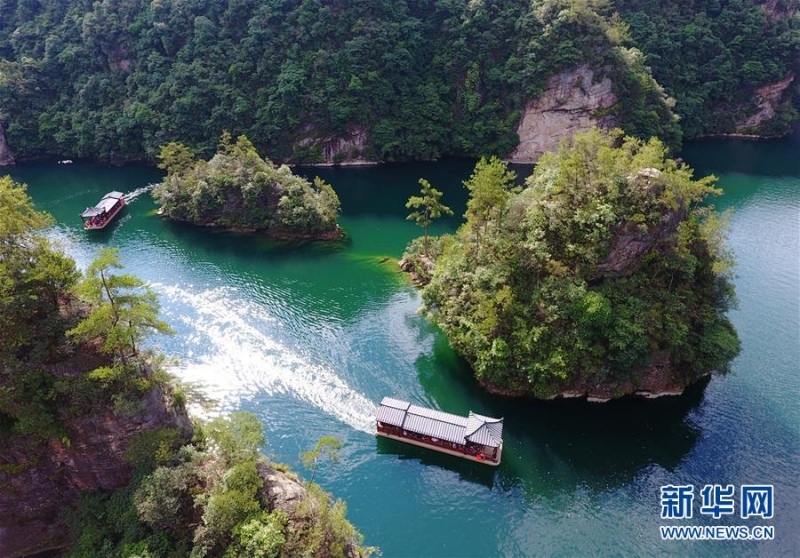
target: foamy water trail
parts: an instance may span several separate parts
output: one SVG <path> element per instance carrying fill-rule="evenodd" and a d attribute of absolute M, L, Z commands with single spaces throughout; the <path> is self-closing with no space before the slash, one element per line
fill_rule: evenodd
<path fill-rule="evenodd" d="M 123 196 L 126 202 L 129 203 L 137 198 L 141 195 L 154 189 L 159 183 L 152 183 L 142 187 L 138 188 L 128 193 Z"/>
<path fill-rule="evenodd" d="M 304 355 L 265 334 L 259 327 L 280 328 L 281 324 L 267 313 L 265 308 L 254 302 L 235 297 L 236 290 L 229 287 L 223 287 L 191 292 L 177 286 L 155 284 L 155 288 L 171 301 L 187 307 L 188 311 L 174 318 L 190 327 L 191 333 L 187 339 L 187 352 L 173 371 L 183 380 L 199 384 L 199 389 L 220 402 L 223 408 L 234 408 L 240 400 L 256 393 L 276 394 L 288 393 L 341 420 L 355 429 L 368 433 L 373 433 L 375 405 L 369 399 L 351 388 L 324 363 L 313 363 L 311 355 Z"/>

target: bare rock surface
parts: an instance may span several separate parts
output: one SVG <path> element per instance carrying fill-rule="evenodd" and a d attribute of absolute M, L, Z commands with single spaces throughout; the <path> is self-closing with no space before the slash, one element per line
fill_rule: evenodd
<path fill-rule="evenodd" d="M 0 166 L 10 166 L 15 164 L 15 159 L 13 154 L 7 142 L 5 136 L 5 132 L 1 122 L 0 124 Z"/>
<path fill-rule="evenodd" d="M 737 133 L 746 134 L 754 130 L 775 116 L 777 109 L 783 104 L 789 102 L 784 93 L 787 92 L 790 86 L 794 81 L 795 75 L 792 73 L 784 79 L 774 83 L 765 85 L 756 90 L 754 99 L 752 105 L 756 108 L 754 112 L 737 122 L 736 129 Z"/>
<path fill-rule="evenodd" d="M 61 439 L 53 438 L 45 442 L 28 437 L 14 437 L 0 442 L 0 526 L 0 557 L 22 556 L 65 547 L 68 541 L 68 530 L 64 523 L 63 508 L 77 502 L 82 492 L 97 490 L 115 490 L 131 482 L 132 467 L 125 457 L 131 441 L 141 434 L 162 428 L 177 428 L 187 440 L 191 437 L 193 428 L 184 409 L 171 407 L 161 387 L 155 387 L 145 395 L 137 412 L 130 416 L 115 414 L 111 409 L 97 414 L 72 417 L 61 417 L 67 436 Z"/>
<path fill-rule="evenodd" d="M 613 84 L 609 78 L 596 79 L 594 71 L 586 65 L 580 65 L 575 68 L 558 73 L 550 79 L 547 90 L 538 98 L 527 104 L 517 130 L 521 142 L 508 159 L 514 163 L 534 163 L 545 152 L 554 150 L 559 141 L 596 126 L 607 128 L 613 127 L 615 122 L 612 116 L 598 116 L 597 112 L 611 107 L 618 101 L 613 91 Z"/>
<path fill-rule="evenodd" d="M 362 126 L 351 126 L 345 136 L 316 136 L 312 128 L 306 129 L 306 135 L 297 142 L 300 146 L 312 149 L 318 149 L 323 160 L 312 164 L 324 166 L 337 164 L 342 165 L 371 165 L 376 163 L 365 158 L 363 154 L 367 146 L 368 136 L 366 128 Z"/>

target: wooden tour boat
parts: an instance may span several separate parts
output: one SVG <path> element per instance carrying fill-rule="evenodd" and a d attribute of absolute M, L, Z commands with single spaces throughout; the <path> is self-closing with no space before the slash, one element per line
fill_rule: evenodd
<path fill-rule="evenodd" d="M 388 397 L 384 397 L 377 411 L 377 435 L 385 437 L 493 466 L 499 465 L 501 460 L 503 420 L 479 415 L 470 411 L 468 417 L 464 417 L 413 405 L 407 402 Z"/>
<path fill-rule="evenodd" d="M 83 219 L 85 230 L 97 230 L 105 228 L 116 216 L 126 204 L 124 193 L 113 191 L 104 196 L 98 204 L 91 208 L 88 208 L 79 215 Z"/>

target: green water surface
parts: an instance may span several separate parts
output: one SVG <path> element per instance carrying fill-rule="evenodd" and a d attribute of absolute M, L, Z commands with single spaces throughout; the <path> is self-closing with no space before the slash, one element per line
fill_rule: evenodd
<path fill-rule="evenodd" d="M 770 142 L 713 141 L 688 145 L 682 156 L 702 174 L 717 173 L 725 195 L 715 201 L 720 209 L 733 209 L 728 243 L 738 256 L 735 281 L 741 305 L 731 314 L 744 345 L 730 375 L 716 378 L 681 397 L 600 405 L 511 401 L 482 394 L 441 333 L 416 312 L 421 298 L 396 268 L 395 261 L 419 230 L 405 219 L 404 203 L 422 175 L 442 190 L 457 216 L 436 226 L 437 233 L 456 229 L 467 200 L 461 181 L 469 175 L 473 162 L 458 160 L 356 169 L 300 169 L 304 174 L 321 174 L 340 194 L 348 241 L 334 245 L 279 244 L 257 237 L 216 232 L 167 222 L 154 215 L 155 206 L 147 194 L 133 201 L 110 230 L 95 235 L 83 232 L 78 213 L 111 190 L 129 191 L 161 178 L 157 170 L 141 166 L 115 168 L 89 163 L 20 165 L 10 173 L 27 184 L 37 206 L 53 214 L 58 222 L 51 233 L 83 268 L 103 245 L 118 247 L 127 270 L 151 282 L 160 294 L 165 318 L 178 330 L 175 337 L 154 339 L 153 344 L 179 360 L 173 371 L 218 401 L 220 411 L 244 409 L 257 413 L 266 428 L 269 455 L 302 471 L 298 454 L 326 434 L 344 439 L 340 463 L 322 466 L 316 480 L 348 504 L 348 517 L 385 556 L 663 555 L 800 556 L 800 413 L 798 409 L 800 346 L 800 140 Z M 503 464 L 497 469 L 374 438 L 374 406 L 385 394 L 454 413 L 476 412 L 505 418 Z M 775 514 L 772 520 L 703 517 L 671 522 L 660 519 L 659 488 L 667 484 L 714 484 L 774 484 Z M 662 542 L 658 527 L 664 525 L 773 525 L 777 538 L 766 542 Z"/>

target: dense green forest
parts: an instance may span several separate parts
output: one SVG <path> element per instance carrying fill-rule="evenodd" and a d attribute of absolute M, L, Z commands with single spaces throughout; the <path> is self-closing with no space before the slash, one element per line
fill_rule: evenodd
<path fill-rule="evenodd" d="M 344 517 L 346 507 L 312 483 L 303 484 L 282 465 L 272 463 L 260 453 L 266 442 L 256 416 L 240 415 L 191 426 L 184 407 L 185 397 L 162 368 L 163 355 L 142 348 L 142 342 L 151 332 L 171 333 L 171 328 L 158 318 L 158 298 L 141 279 L 121 272 L 117 251 L 104 248 L 82 277 L 73 263 L 38 231 L 52 220 L 33 208 L 24 188 L 7 177 L 0 178 L 0 359 L 0 514 L 5 546 L 18 529 L 44 522 L 35 538 L 22 537 L 22 555 L 56 547 L 73 556 L 223 556 L 227 557 L 330 556 L 361 556 L 360 536 Z M 277 481 L 295 492 L 296 500 L 288 507 L 269 491 Z M 52 516 L 52 507 L 62 509 L 60 518 Z"/>
<path fill-rule="evenodd" d="M 636 391 L 656 366 L 668 374 L 660 389 L 680 389 L 712 371 L 725 371 L 740 347 L 737 335 L 725 313 L 733 301 L 733 288 L 729 280 L 730 258 L 721 245 L 719 219 L 703 201 L 717 192 L 713 187 L 714 177 L 694 180 L 691 169 L 666 157 L 664 145 L 654 138 L 648 142 L 596 130 L 573 137 L 574 147 L 563 144 L 557 152 L 544 155 L 521 191 L 515 186 L 515 177 L 498 158 L 480 160 L 466 186 L 470 191 L 465 223 L 455 235 L 437 238 L 428 251 L 416 240 L 403 258 L 422 276 L 429 270 L 428 259 L 435 259 L 434 271 L 422 293 L 426 307 L 447 335 L 452 346 L 470 362 L 479 381 L 498 392 L 550 397 L 567 390 L 579 394 L 601 392 L 611 397 Z"/>
<path fill-rule="evenodd" d="M 179 2 L 109 1 L 1 0 L 0 5 L 0 117 L 13 150 L 22 158 L 48 153 L 113 159 L 155 158 L 161 145 L 177 140 L 210 157 L 221 130 L 247 135 L 261 152 L 275 160 L 320 161 L 320 139 L 366 134 L 366 143 L 355 145 L 344 155 L 379 160 L 428 159 L 444 155 L 506 155 L 519 142 L 515 132 L 524 105 L 542 92 L 552 74 L 585 62 L 612 80 L 619 102 L 608 111 L 627 132 L 642 138 L 657 135 L 670 145 L 679 145 L 680 131 L 662 91 L 651 77 L 614 5 L 600 0 L 479 1 L 443 0 L 333 4 L 318 1 L 190 0 Z M 774 64 L 781 64 L 796 45 L 791 36 L 776 46 L 768 29 L 757 39 L 764 45 L 757 56 L 770 57 L 782 49 Z M 779 72 L 772 69 L 757 78 L 771 78 Z"/>
<path fill-rule="evenodd" d="M 218 152 L 209 161 L 195 160 L 187 146 L 172 142 L 163 147 L 159 155 L 160 166 L 168 171 L 167 177 L 153 192 L 154 198 L 161 204 L 163 213 L 171 218 L 201 225 L 265 231 L 277 236 L 320 238 L 338 238 L 341 234 L 337 221 L 340 202 L 332 187 L 317 177 L 312 183 L 296 175 L 285 165 L 277 166 L 261 157 L 246 136 L 240 136 L 235 143 L 226 131 L 221 138 Z"/>
<path fill-rule="evenodd" d="M 797 16 L 768 17 L 763 8 L 748 0 L 660 2 L 653 0 L 521 1 L 412 0 L 338 4 L 318 1 L 188 0 L 179 2 L 132 0 L 109 2 L 43 0 L 0 0 L 0 118 L 13 150 L 21 157 L 52 154 L 124 160 L 156 157 L 160 145 L 180 141 L 208 157 L 215 151 L 214 139 L 225 129 L 248 136 L 260 151 L 276 161 L 319 162 L 325 138 L 367 136 L 337 156 L 377 160 L 428 159 L 444 155 L 507 155 L 519 140 L 515 133 L 522 107 L 542 92 L 550 75 L 585 62 L 612 79 L 619 102 L 609 110 L 627 133 L 644 138 L 656 135 L 673 147 L 679 145 L 681 128 L 686 136 L 729 130 L 758 85 L 786 77 L 799 51 Z M 647 64 L 677 102 L 678 125 L 659 86 L 649 77 Z M 787 104 L 770 127 L 775 132 L 797 115 Z"/>
<path fill-rule="evenodd" d="M 800 69 L 800 15 L 796 0 L 759 1 L 747 0 L 673 0 L 665 3 L 648 0 L 616 0 L 615 4 L 629 25 L 631 39 L 645 54 L 645 60 L 658 81 L 676 101 L 675 111 L 679 116 L 685 137 L 735 131 L 736 123 L 753 111 L 752 102 L 754 92 L 758 86 L 783 80 Z M 792 123 L 797 123 L 800 106 L 800 85 L 796 79 L 792 87 L 784 95 L 786 102 L 780 104 L 774 116 L 759 128 L 740 131 L 770 135 L 785 134 Z"/>

